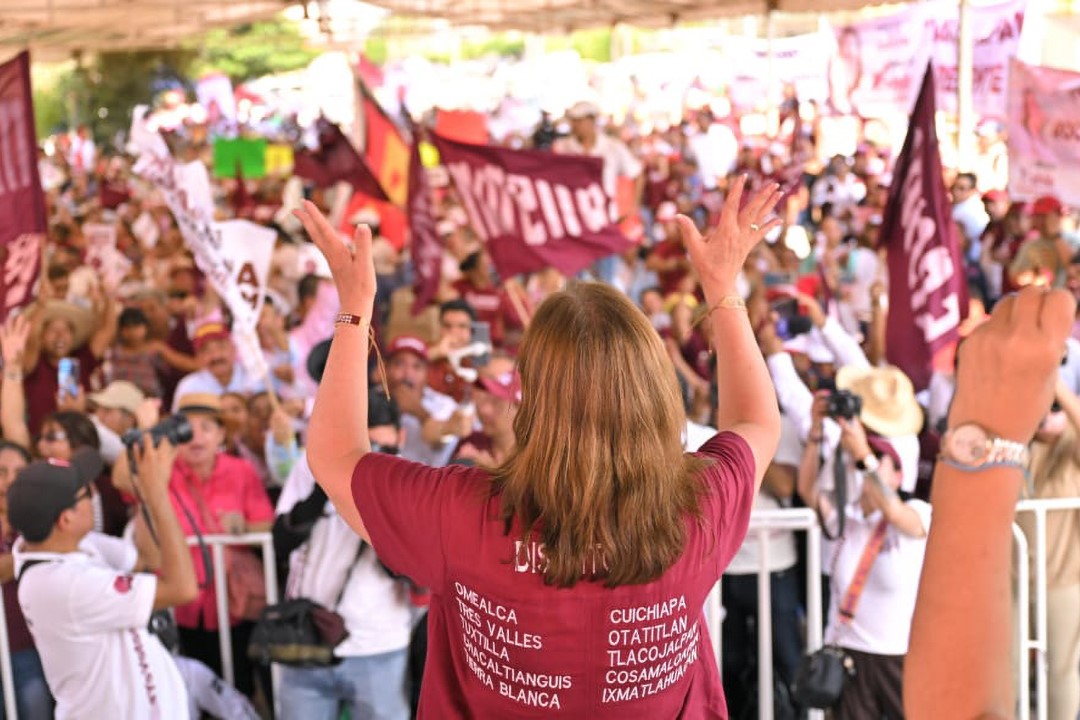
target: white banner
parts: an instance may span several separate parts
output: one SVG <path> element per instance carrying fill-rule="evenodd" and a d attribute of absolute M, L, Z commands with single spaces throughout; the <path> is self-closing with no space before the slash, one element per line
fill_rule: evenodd
<path fill-rule="evenodd" d="M 1014 60 L 1011 69 L 1008 109 L 1009 191 L 1012 198 L 1029 201 L 1043 195 L 1054 195 L 1067 205 L 1080 206 L 1080 73 L 1033 66 Z"/>
<path fill-rule="evenodd" d="M 910 5 L 889 16 L 869 19 L 836 29 L 836 50 L 829 64 L 828 77 L 829 108 L 837 114 L 856 114 L 866 118 L 910 114 L 927 64 L 934 59 L 937 109 L 955 114 L 957 106 L 957 39 L 959 19 L 958 6 L 952 3 L 934 2 Z M 982 117 L 1003 118 L 1005 111 L 1009 60 L 1017 54 L 1027 0 L 1007 0 L 1003 2 L 971 7 L 974 44 L 973 55 L 973 100 L 976 113 Z"/>
<path fill-rule="evenodd" d="M 778 88 L 790 82 L 796 86 L 799 100 L 825 102 L 829 92 L 827 69 L 835 44 L 829 35 L 820 32 L 772 40 L 772 75 Z M 723 42 L 723 51 L 730 69 L 730 99 L 738 107 L 757 107 L 767 101 L 767 80 L 769 76 L 769 41 L 765 39 L 742 37 L 730 37 Z"/>
<path fill-rule="evenodd" d="M 139 156 L 134 168 L 134 172 L 156 185 L 173 215 L 199 269 L 208 279 L 212 287 L 229 309 L 233 317 L 232 333 L 246 370 L 261 377 L 267 377 L 265 362 L 261 352 L 253 352 L 259 347 L 255 331 L 263 300 L 263 293 L 257 290 L 252 298 L 253 283 L 264 289 L 269 270 L 269 258 L 261 270 L 246 261 L 231 254 L 239 242 L 233 238 L 244 237 L 243 243 L 260 246 L 255 256 L 262 263 L 263 247 L 268 241 L 271 253 L 276 233 L 243 220 L 240 226 L 233 223 L 217 223 L 212 220 L 213 206 L 206 189 L 210 186 L 206 166 L 199 162 L 177 165 L 160 135 L 148 127 L 145 120 L 146 108 L 140 107 L 135 110 L 130 140 Z"/>
<path fill-rule="evenodd" d="M 86 262 L 98 275 L 104 288 L 109 291 L 115 291 L 131 269 L 133 263 L 116 248 L 117 232 L 116 226 L 103 223 L 85 223 L 82 229 L 83 234 L 87 241 Z"/>

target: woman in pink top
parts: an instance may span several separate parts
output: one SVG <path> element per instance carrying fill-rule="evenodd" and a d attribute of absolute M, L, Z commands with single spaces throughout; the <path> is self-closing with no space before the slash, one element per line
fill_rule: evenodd
<path fill-rule="evenodd" d="M 345 244 L 310 202 L 297 214 L 329 262 L 343 305 L 310 425 L 308 455 L 312 471 L 344 519 L 373 546 L 386 566 L 432 589 L 427 662 L 419 712 L 421 718 L 727 718 L 722 688 L 701 612 L 705 597 L 744 538 L 753 498 L 779 438 L 779 418 L 776 395 L 734 282 L 749 252 L 778 221 L 768 219 L 779 197 L 775 184 L 740 204 L 745 178 L 733 184 L 719 222 L 704 239 L 686 217 L 679 220 L 708 304 L 717 347 L 720 433 L 696 454 L 682 454 L 685 419 L 674 370 L 660 339 L 643 314 L 619 293 L 601 284 L 578 284 L 545 300 L 533 318 L 518 355 L 523 397 L 514 425 L 517 447 L 498 468 L 431 468 L 370 451 L 366 423 L 368 330 L 375 290 L 369 231 L 361 225 L 352 244 Z"/>

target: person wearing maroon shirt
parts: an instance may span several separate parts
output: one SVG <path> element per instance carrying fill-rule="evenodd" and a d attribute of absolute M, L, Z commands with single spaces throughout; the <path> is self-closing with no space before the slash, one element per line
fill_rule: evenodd
<path fill-rule="evenodd" d="M 475 384 L 473 399 L 481 429 L 462 439 L 452 459 L 486 467 L 496 467 L 508 458 L 516 446 L 514 423 L 521 400 L 520 378 L 516 372 L 508 371 L 497 376 L 481 375 Z"/>
<path fill-rule="evenodd" d="M 665 296 L 678 292 L 688 292 L 693 290 L 693 282 L 686 288 L 688 278 L 692 278 L 690 260 L 679 226 L 675 224 L 676 209 L 674 203 L 664 203 L 670 207 L 661 207 L 656 221 L 665 232 L 665 237 L 653 247 L 646 261 L 646 268 L 657 273 L 659 284 Z"/>
<path fill-rule="evenodd" d="M 708 316 L 718 341 L 718 388 L 718 434 L 697 453 L 683 454 L 681 436 L 686 424 L 674 371 L 657 332 L 623 294 L 601 283 L 582 283 L 548 297 L 533 316 L 518 355 L 523 397 L 514 425 L 517 447 L 497 469 L 454 466 L 436 469 L 371 452 L 367 430 L 367 327 L 376 295 L 370 231 L 359 226 L 351 246 L 345 244 L 311 202 L 296 212 L 329 263 L 343 306 L 310 425 L 308 455 L 313 474 L 341 515 L 377 551 L 388 567 L 432 589 L 426 670 L 417 717 L 580 718 L 728 718 L 724 694 L 702 610 L 704 600 L 745 537 L 753 499 L 778 442 L 780 421 L 776 396 L 735 281 L 752 247 L 780 222 L 768 219 L 780 196 L 775 184 L 752 196 L 740 211 L 745 177 L 734 182 L 717 226 L 704 239 L 687 217 L 679 221 L 711 309 Z"/>
<path fill-rule="evenodd" d="M 490 323 L 490 335 L 492 343 L 496 348 L 502 347 L 508 335 L 523 328 L 523 324 L 505 290 L 497 285 L 493 279 L 492 262 L 487 252 L 482 249 L 472 253 L 461 262 L 460 267 L 463 277 L 452 284 L 453 290 L 474 309 L 476 320 Z"/>
<path fill-rule="evenodd" d="M 71 356 L 79 361 L 79 385 L 85 393 L 90 391 L 92 376 L 116 334 L 116 315 L 112 299 L 105 296 L 93 311 L 68 302 L 52 300 L 37 304 L 29 310 L 31 326 L 23 357 L 24 384 L 27 407 L 27 425 L 32 436 L 37 434 L 45 417 L 58 409 L 58 367 L 60 359 Z"/>

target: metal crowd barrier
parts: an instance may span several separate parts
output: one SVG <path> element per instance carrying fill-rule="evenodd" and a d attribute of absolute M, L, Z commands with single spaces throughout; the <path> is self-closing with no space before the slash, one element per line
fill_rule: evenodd
<path fill-rule="evenodd" d="M 1048 512 L 1080 511 L 1080 498 L 1021 500 L 1017 506 L 1017 513 L 1031 513 L 1035 519 L 1034 538 L 1035 551 L 1034 586 L 1034 638 L 1031 633 L 1029 588 L 1030 574 L 1029 545 L 1019 526 L 1015 525 L 1013 532 L 1017 547 L 1017 581 L 1018 637 L 1017 647 L 1018 689 L 1017 695 L 1019 720 L 1029 720 L 1031 707 L 1029 676 L 1029 651 L 1035 651 L 1035 711 L 1038 720 L 1047 720 L 1049 711 L 1048 696 L 1048 643 L 1047 592 L 1048 588 L 1046 523 Z"/>
<path fill-rule="evenodd" d="M 813 652 L 822 646 L 823 636 L 821 581 L 821 531 L 816 514 L 811 508 L 794 509 L 756 510 L 752 512 L 748 534 L 757 534 L 761 551 L 759 568 L 757 573 L 758 607 L 757 639 L 758 643 L 758 703 L 760 720 L 773 720 L 773 648 L 771 614 L 771 574 L 769 568 L 770 532 L 778 530 L 807 532 L 807 565 L 806 652 Z M 706 606 L 706 618 L 718 667 L 723 668 L 721 652 L 722 608 L 721 585 L 719 581 L 710 593 Z M 814 720 L 824 717 L 822 711 L 812 711 L 809 717 Z"/>
<path fill-rule="evenodd" d="M 270 605 L 278 601 L 278 589 L 277 568 L 272 538 L 269 532 L 234 535 L 207 535 L 203 538 L 210 550 L 213 563 L 215 599 L 218 618 L 228 618 L 228 601 L 224 552 L 225 546 L 253 546 L 262 548 L 267 601 Z M 7 626 L 5 621 L 0 623 L 0 680 L 3 688 L 6 717 L 10 720 L 18 720 Z M 222 676 L 229 684 L 234 685 L 235 675 L 232 656 L 232 645 L 229 622 L 219 623 L 219 645 L 222 661 Z M 272 668 L 273 686 L 273 697 L 269 698 L 278 710 L 279 669 L 275 664 Z M 0 594 L 0 613 L 6 616 L 2 593 Z M 188 546 L 197 546 L 199 541 L 195 538 L 187 538 Z"/>
<path fill-rule="evenodd" d="M 1030 720 L 1031 714 L 1029 650 L 1036 653 L 1036 719 L 1047 720 L 1048 711 L 1046 519 L 1049 512 L 1080 510 L 1080 498 L 1020 501 L 1016 513 L 1033 513 L 1035 521 L 1035 550 L 1036 560 L 1034 592 L 1035 617 L 1034 638 L 1030 629 L 1030 572 L 1027 539 L 1017 524 L 1012 527 L 1016 550 L 1017 668 L 1017 699 L 1019 720 Z M 821 549 L 821 531 L 814 511 L 803 509 L 758 510 L 752 513 L 748 532 L 758 534 L 761 551 L 758 585 L 758 618 L 771 618 L 771 588 L 769 562 L 770 530 L 805 531 L 808 539 L 807 565 L 806 652 L 812 652 L 822 646 Z M 258 546 L 263 550 L 267 603 L 278 602 L 278 583 L 272 537 L 268 532 L 239 535 L 208 535 L 203 538 L 210 548 L 214 566 L 215 599 L 219 618 L 228 617 L 228 605 L 224 548 L 237 545 Z M 758 684 L 760 720 L 773 720 L 772 620 L 758 623 Z M 18 720 L 6 622 L 0 622 L 0 672 L 7 718 Z M 721 646 L 722 610 L 721 586 L 718 582 L 708 596 L 704 610 L 718 667 L 722 667 Z M 232 658 L 231 636 L 226 623 L 218 625 L 223 678 L 233 685 L 235 676 Z M 272 671 L 274 682 L 273 703 L 277 706 L 279 670 L 275 664 Z M 811 720 L 820 720 L 822 713 L 815 711 L 810 714 Z M 188 538 L 188 545 L 198 545 L 196 538 Z M 0 613 L 6 612 L 0 593 Z"/>

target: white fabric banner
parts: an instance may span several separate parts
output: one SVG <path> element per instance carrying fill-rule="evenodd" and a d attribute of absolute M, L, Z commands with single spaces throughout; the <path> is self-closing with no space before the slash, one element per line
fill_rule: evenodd
<path fill-rule="evenodd" d="M 1008 106 L 1009 192 L 1014 199 L 1029 201 L 1043 195 L 1054 195 L 1067 205 L 1080 206 L 1080 73 L 1028 65 L 1018 60 L 1012 60 Z"/>
<path fill-rule="evenodd" d="M 261 310 L 276 233 L 246 221 L 214 222 L 209 176 L 205 166 L 198 161 L 179 166 L 170 154 L 162 137 L 145 123 L 146 107 L 138 107 L 134 114 L 130 141 L 139 157 L 133 171 L 155 185 L 161 192 L 165 202 L 173 214 L 197 265 L 233 316 L 232 335 L 246 370 L 261 377 L 267 377 L 265 361 L 258 345 L 255 329 Z"/>
<path fill-rule="evenodd" d="M 827 69 L 834 50 L 834 40 L 827 34 L 819 32 L 773 40 L 772 47 L 773 58 L 772 74 L 779 88 L 788 83 L 796 84 L 799 100 L 823 102 L 827 99 L 829 90 Z M 723 51 L 730 67 L 730 99 L 737 107 L 757 107 L 767 101 L 767 80 L 769 76 L 769 40 L 760 38 L 732 37 L 724 40 Z"/>

